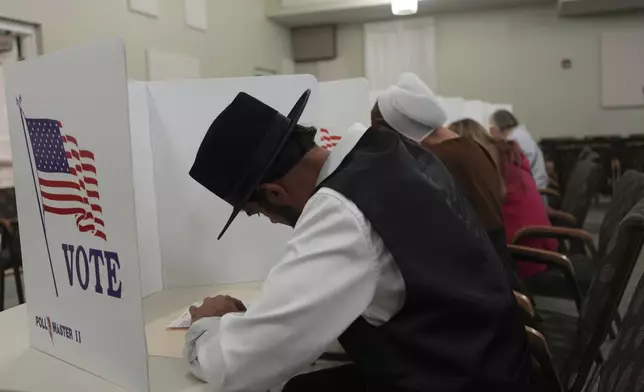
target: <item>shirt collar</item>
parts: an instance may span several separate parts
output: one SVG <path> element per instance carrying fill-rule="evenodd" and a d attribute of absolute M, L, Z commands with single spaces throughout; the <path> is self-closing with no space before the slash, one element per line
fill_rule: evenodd
<path fill-rule="evenodd" d="M 523 136 L 527 133 L 527 129 L 521 124 L 514 128 L 508 133 L 508 137 L 506 137 L 510 140 L 515 140 Z"/>
<path fill-rule="evenodd" d="M 365 126 L 359 123 L 356 123 L 349 128 L 347 133 L 331 151 L 318 176 L 316 183 L 317 186 L 334 172 L 335 172 L 345 158 L 353 149 L 367 130 Z"/>

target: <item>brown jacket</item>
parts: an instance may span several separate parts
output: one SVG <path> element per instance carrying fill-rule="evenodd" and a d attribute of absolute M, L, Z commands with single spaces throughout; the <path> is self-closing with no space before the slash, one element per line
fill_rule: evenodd
<path fill-rule="evenodd" d="M 495 230 L 503 227 L 502 202 L 503 202 L 501 178 L 490 156 L 479 144 L 468 138 L 460 137 L 447 140 L 441 143 L 429 146 L 427 148 L 438 157 L 450 172 L 458 186 L 462 189 L 487 230 Z"/>

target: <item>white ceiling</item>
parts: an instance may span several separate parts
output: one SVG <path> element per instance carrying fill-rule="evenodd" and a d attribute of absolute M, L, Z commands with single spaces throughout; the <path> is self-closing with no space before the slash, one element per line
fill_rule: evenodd
<path fill-rule="evenodd" d="M 267 15 L 272 19 L 281 24 L 289 26 L 301 26 L 319 24 L 330 24 L 363 22 L 391 18 L 390 0 L 268 0 Z M 557 4 L 557 0 L 420 0 L 418 15 L 429 14 L 499 8 L 516 7 L 537 4 Z"/>

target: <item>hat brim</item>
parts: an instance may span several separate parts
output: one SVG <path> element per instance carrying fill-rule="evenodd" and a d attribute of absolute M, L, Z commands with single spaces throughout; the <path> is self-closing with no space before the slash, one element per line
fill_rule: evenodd
<path fill-rule="evenodd" d="M 289 113 L 287 117 L 290 121 L 290 124 L 283 138 L 275 150 L 267 161 L 259 175 L 257 177 L 256 181 L 247 194 L 239 201 L 238 205 L 234 206 L 233 211 L 217 239 L 221 239 L 232 223 L 241 211 L 243 207 L 250 199 L 255 191 L 260 185 L 262 180 L 285 146 L 290 136 L 295 130 L 299 120 L 306 106 L 312 90 L 307 89 L 300 97 Z"/>

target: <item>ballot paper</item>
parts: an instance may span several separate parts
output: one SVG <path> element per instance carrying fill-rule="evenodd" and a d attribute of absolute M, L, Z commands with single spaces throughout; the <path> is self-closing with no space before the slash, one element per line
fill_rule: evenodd
<path fill-rule="evenodd" d="M 166 329 L 186 329 L 190 328 L 192 319 L 188 308 L 182 315 L 172 321 L 171 323 L 166 326 Z M 192 306 L 198 306 L 202 304 L 198 302 L 194 302 Z"/>

